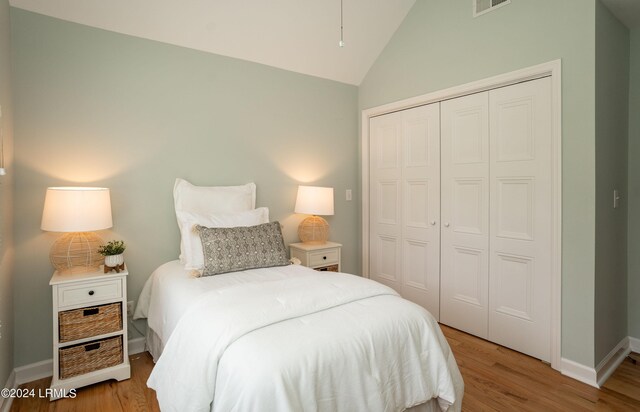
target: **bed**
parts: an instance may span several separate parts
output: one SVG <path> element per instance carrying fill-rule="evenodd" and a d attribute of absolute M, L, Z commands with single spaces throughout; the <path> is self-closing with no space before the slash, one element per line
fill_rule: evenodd
<path fill-rule="evenodd" d="M 186 259 L 171 261 L 159 267 L 145 283 L 133 319 L 147 318 L 147 346 L 156 363 L 147 383 L 155 391 L 162 411 L 332 411 L 461 411 L 463 383 L 453 355 L 437 323 L 425 309 L 401 298 L 395 291 L 374 281 L 350 274 L 318 272 L 302 266 L 280 262 L 276 265 L 225 272 L 222 268 L 212 276 L 206 276 L 211 255 L 209 239 L 202 235 L 210 230 L 235 232 L 238 228 L 214 229 L 197 226 L 201 230 L 204 264 L 199 250 L 200 277 L 194 277 L 194 263 Z M 178 220 L 183 239 L 192 234 L 189 228 Z M 279 230 L 279 224 L 267 224 L 246 227 L 244 232 L 265 226 Z M 182 244 L 182 255 L 189 254 L 190 245 Z M 230 227 L 235 223 L 227 220 L 223 226 Z"/>

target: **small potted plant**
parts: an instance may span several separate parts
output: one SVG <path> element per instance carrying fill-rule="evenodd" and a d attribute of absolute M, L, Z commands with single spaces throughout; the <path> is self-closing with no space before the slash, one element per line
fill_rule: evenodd
<path fill-rule="evenodd" d="M 126 248 L 124 241 L 120 240 L 113 240 L 106 243 L 106 245 L 102 245 L 98 247 L 98 252 L 105 257 L 105 274 L 108 269 L 115 269 L 118 273 L 120 269 L 124 270 L 124 258 L 123 253 Z"/>

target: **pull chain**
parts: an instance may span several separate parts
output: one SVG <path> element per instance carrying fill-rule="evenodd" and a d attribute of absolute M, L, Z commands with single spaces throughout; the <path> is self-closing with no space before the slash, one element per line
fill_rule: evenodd
<path fill-rule="evenodd" d="M 0 176 L 2 176 L 6 175 L 6 170 L 4 164 L 4 141 L 3 126 L 2 111 L 0 107 Z"/>
<path fill-rule="evenodd" d="M 343 0 L 341 0 L 340 5 L 341 3 L 340 18 L 340 36 L 339 47 L 343 48 L 345 44 L 343 38 Z"/>

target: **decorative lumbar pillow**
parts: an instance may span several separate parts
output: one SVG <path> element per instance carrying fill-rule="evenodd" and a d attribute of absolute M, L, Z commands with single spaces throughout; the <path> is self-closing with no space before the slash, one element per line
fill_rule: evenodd
<path fill-rule="evenodd" d="M 204 266 L 203 252 L 202 245 L 199 234 L 195 227 L 199 225 L 206 227 L 224 228 L 253 226 L 269 222 L 269 209 L 265 207 L 261 207 L 253 210 L 233 213 L 226 213 L 208 214 L 204 215 L 187 212 L 176 212 L 182 240 L 184 265 L 186 270 L 202 270 Z"/>
<path fill-rule="evenodd" d="M 255 209 L 256 195 L 256 186 L 254 183 L 238 186 L 213 186 L 209 187 L 201 186 L 196 186 L 183 179 L 178 178 L 175 182 L 173 193 L 176 215 L 179 212 L 186 212 L 204 215 L 215 213 L 228 213 L 244 211 Z M 188 247 L 183 236 L 181 242 L 180 261 L 185 264 L 185 254 Z M 180 219 L 177 215 L 178 223 L 180 226 Z"/>
<path fill-rule="evenodd" d="M 201 276 L 209 276 L 224 273 L 256 268 L 283 266 L 289 264 L 279 221 L 248 227 L 220 228 L 208 228 L 200 225 L 196 226 L 201 239 L 204 253 L 204 269 Z"/>

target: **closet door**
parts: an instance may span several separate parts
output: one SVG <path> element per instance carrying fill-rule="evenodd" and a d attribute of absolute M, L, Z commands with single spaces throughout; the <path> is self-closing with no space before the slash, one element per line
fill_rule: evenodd
<path fill-rule="evenodd" d="M 369 201 L 370 213 L 369 227 L 370 231 L 370 247 L 369 254 L 370 278 L 391 287 L 401 294 L 402 286 L 402 257 L 401 199 L 402 175 L 401 159 L 402 149 L 402 116 L 401 111 L 370 119 L 370 197 Z"/>
<path fill-rule="evenodd" d="M 402 111 L 403 154 L 402 169 L 403 192 L 402 243 L 402 296 L 426 308 L 435 318 L 439 320 L 440 270 L 440 115 L 439 103 Z"/>
<path fill-rule="evenodd" d="M 506 346 L 546 361 L 550 361 L 551 247 L 551 231 L 552 223 L 551 204 L 551 82 L 549 77 L 491 91 L 489 96 L 491 117 L 490 126 L 490 223 L 490 248 L 489 339 Z"/>
<path fill-rule="evenodd" d="M 404 297 L 426 308 L 438 319 L 439 311 L 440 234 L 439 230 L 440 208 L 440 125 L 439 104 L 435 103 L 374 118 L 370 122 L 370 175 L 370 278 L 392 287 Z"/>
<path fill-rule="evenodd" d="M 489 202 L 489 131 L 488 92 L 484 92 L 441 102 L 442 150 L 442 169 L 441 206 L 442 216 L 441 239 L 441 322 L 479 337 L 488 338 Z"/>

